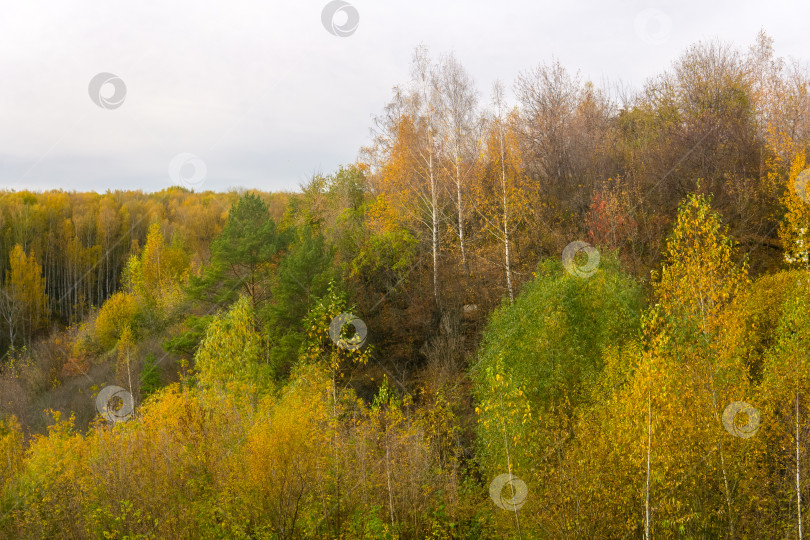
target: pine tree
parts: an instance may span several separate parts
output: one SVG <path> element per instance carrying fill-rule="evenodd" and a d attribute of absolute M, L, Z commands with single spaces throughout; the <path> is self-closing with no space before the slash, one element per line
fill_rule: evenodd
<path fill-rule="evenodd" d="M 269 215 L 267 204 L 256 195 L 248 193 L 243 196 L 231 207 L 227 221 L 222 231 L 211 244 L 211 264 L 204 271 L 202 276 L 192 280 L 191 292 L 195 298 L 218 304 L 233 303 L 240 294 L 247 297 L 255 314 L 262 309 L 271 298 L 272 276 L 284 251 L 289 243 L 290 233 L 278 229 L 275 222 Z"/>
<path fill-rule="evenodd" d="M 150 352 L 145 358 L 143 367 L 140 376 L 140 380 L 141 384 L 140 388 L 142 401 L 144 400 L 160 388 L 162 384 L 161 378 L 154 354 Z"/>

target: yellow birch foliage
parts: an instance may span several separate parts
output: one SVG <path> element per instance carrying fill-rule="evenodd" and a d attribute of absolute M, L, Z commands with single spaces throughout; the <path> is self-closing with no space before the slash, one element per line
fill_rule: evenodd
<path fill-rule="evenodd" d="M 324 515 L 311 509 L 320 508 L 324 497 L 335 500 L 326 493 L 332 483 L 330 468 L 333 441 L 329 427 L 329 410 L 330 380 L 321 368 L 307 366 L 294 371 L 291 381 L 277 401 L 266 396 L 258 406 L 255 419 L 247 431 L 240 450 L 229 457 L 228 464 L 230 489 L 235 493 L 229 505 L 229 517 L 245 531 L 254 530 L 270 537 L 286 538 L 311 536 Z"/>
<path fill-rule="evenodd" d="M 23 472 L 19 477 L 19 483 L 16 492 L 17 501 L 10 513 L 14 521 L 15 538 L 80 538 L 84 536 L 84 523 L 82 517 L 82 502 L 92 480 L 85 469 L 86 447 L 80 434 L 75 431 L 73 417 L 62 421 L 59 411 L 49 411 L 54 422 L 48 429 L 47 435 L 36 435 L 26 453 Z"/>
<path fill-rule="evenodd" d="M 805 177 L 803 185 L 797 187 L 797 179 L 802 172 L 806 170 L 805 154 L 801 152 L 791 162 L 783 197 L 782 204 L 786 210 L 779 227 L 779 237 L 782 243 L 784 251 L 784 261 L 789 267 L 806 269 L 810 268 L 810 202 L 810 184 Z"/>
<path fill-rule="evenodd" d="M 734 260 L 733 242 L 703 195 L 690 195 L 681 205 L 674 229 L 669 238 L 660 279 L 655 279 L 653 295 L 655 304 L 646 320 L 645 331 L 653 360 L 668 365 L 662 375 L 651 381 L 652 415 L 671 425 L 671 429 L 657 430 L 653 440 L 653 449 L 658 448 L 659 459 L 653 475 L 656 493 L 668 493 L 658 505 L 657 530 L 666 530 L 670 534 L 732 534 L 741 505 L 732 488 L 745 480 L 740 458 L 746 447 L 724 430 L 720 419 L 726 406 L 735 401 L 752 401 L 752 394 L 740 348 L 743 340 L 742 323 L 730 308 L 732 301 L 745 294 L 749 285 L 746 266 L 739 267 Z"/>
<path fill-rule="evenodd" d="M 761 428 L 752 442 L 756 447 L 756 452 L 749 451 L 748 476 L 755 480 L 745 491 L 751 501 L 749 510 L 752 515 L 762 516 L 759 521 L 749 524 L 752 536 L 760 530 L 770 530 L 782 537 L 795 536 L 797 523 L 797 497 L 796 474 L 798 469 L 800 485 L 806 486 L 808 475 L 806 435 L 810 408 L 810 367 L 807 352 L 810 347 L 810 317 L 806 308 L 810 302 L 810 273 L 802 271 L 789 289 L 773 337 L 773 345 L 765 352 L 761 383 L 757 393 L 757 402 L 761 416 Z M 770 497 L 763 497 L 761 493 L 764 486 L 769 488 Z M 802 492 L 802 514 L 806 513 L 806 500 Z M 762 517 L 769 521 L 763 522 Z"/>
<path fill-rule="evenodd" d="M 32 334 L 42 327 L 47 321 L 48 313 L 47 308 L 48 298 L 45 292 L 45 278 L 33 252 L 27 255 L 20 244 L 16 244 L 10 254 L 10 264 L 9 271 L 6 276 L 6 290 L 19 311 L 20 319 L 26 338 L 30 338 Z"/>
<path fill-rule="evenodd" d="M 142 301 L 146 309 L 146 314 L 151 316 L 150 324 L 154 324 L 171 316 L 183 297 L 182 286 L 187 280 L 190 272 L 190 258 L 179 243 L 167 244 L 157 222 L 150 226 L 145 245 L 140 256 L 131 256 L 126 269 L 126 280 L 129 287 Z"/>
<path fill-rule="evenodd" d="M 0 422 L 0 494 L 4 489 L 15 478 L 21 468 L 23 459 L 23 435 L 20 423 L 14 415 L 10 415 Z"/>
<path fill-rule="evenodd" d="M 106 350 L 112 349 L 121 337 L 124 328 L 132 329 L 135 325 L 135 319 L 139 311 L 137 300 L 134 294 L 123 291 L 117 291 L 101 307 L 95 321 L 94 335 L 97 342 Z"/>
<path fill-rule="evenodd" d="M 504 241 L 504 219 L 506 219 L 509 233 L 516 231 L 531 215 L 533 210 L 539 212 L 540 208 L 531 208 L 528 185 L 521 156 L 514 118 L 510 117 L 502 120 L 496 119 L 491 122 L 485 135 L 485 145 L 479 164 L 476 181 L 472 187 L 472 195 L 476 212 L 484 221 L 484 228 L 501 243 Z"/>

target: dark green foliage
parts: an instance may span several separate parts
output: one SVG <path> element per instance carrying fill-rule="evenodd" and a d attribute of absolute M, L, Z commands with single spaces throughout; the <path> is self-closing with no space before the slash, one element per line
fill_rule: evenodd
<path fill-rule="evenodd" d="M 289 232 L 279 230 L 269 214 L 267 205 L 257 195 L 245 194 L 231 208 L 228 219 L 222 231 L 211 244 L 211 264 L 200 277 L 191 279 L 190 293 L 194 298 L 218 304 L 230 304 L 242 293 L 249 297 L 253 308 L 260 309 L 270 298 L 271 280 L 278 261 L 288 244 L 291 236 Z"/>
<path fill-rule="evenodd" d="M 213 316 L 212 315 L 196 316 L 188 316 L 180 328 L 180 333 L 163 341 L 162 346 L 165 351 L 178 355 L 189 357 L 193 356 L 197 349 Z"/>
<path fill-rule="evenodd" d="M 285 375 L 293 364 L 304 338 L 303 321 L 316 300 L 326 294 L 330 280 L 337 277 L 332 265 L 334 250 L 326 246 L 324 237 L 311 227 L 306 225 L 298 228 L 298 239 L 291 246 L 288 253 L 280 262 L 272 291 L 273 301 L 262 313 L 270 340 L 269 360 L 277 374 Z"/>
<path fill-rule="evenodd" d="M 150 352 L 145 359 L 143 368 L 140 375 L 141 387 L 141 398 L 145 400 L 147 398 L 162 386 L 161 378 L 154 354 Z"/>
<path fill-rule="evenodd" d="M 273 303 L 266 308 L 267 320 L 290 326 L 299 323 L 304 317 L 315 299 L 326 293 L 329 281 L 335 276 L 331 264 L 334 250 L 326 246 L 323 236 L 309 227 L 302 227 L 297 230 L 297 239 L 279 265 L 274 285 L 272 289 Z"/>

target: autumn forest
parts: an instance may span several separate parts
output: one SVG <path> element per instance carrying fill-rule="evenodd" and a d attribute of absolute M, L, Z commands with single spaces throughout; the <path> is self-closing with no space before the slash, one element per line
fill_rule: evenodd
<path fill-rule="evenodd" d="M 156 192 L 0 191 L 0 537 L 85 539 L 218 538 L 262 539 L 802 538 L 810 521 L 810 198 L 810 68 L 801 61 L 779 57 L 764 30 L 745 48 L 711 40 L 696 43 L 640 88 L 600 87 L 554 59 L 527 69 L 514 81 L 480 89 L 457 57 L 417 47 L 406 79 L 373 118 L 369 141 L 352 164 L 308 178 L 297 191 L 265 192 L 247 188 L 218 192 L 172 187 Z"/>

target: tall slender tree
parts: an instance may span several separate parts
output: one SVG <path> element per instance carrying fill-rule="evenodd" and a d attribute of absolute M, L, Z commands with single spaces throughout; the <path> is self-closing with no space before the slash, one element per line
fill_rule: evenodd
<path fill-rule="evenodd" d="M 457 227 L 462 263 L 469 276 L 469 268 L 466 244 L 465 226 L 467 217 L 465 211 L 468 204 L 465 199 L 469 180 L 475 166 L 478 139 L 475 134 L 477 105 L 477 95 L 473 80 L 452 53 L 441 61 L 438 72 L 440 101 L 441 105 L 439 127 L 444 149 L 447 153 L 449 159 L 443 160 L 442 164 L 446 175 L 452 179 L 452 184 L 455 189 L 455 200 L 457 219 Z"/>

